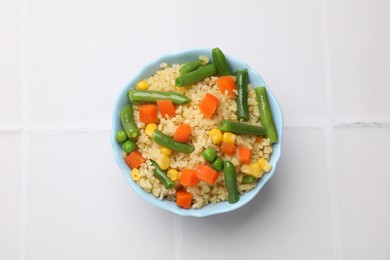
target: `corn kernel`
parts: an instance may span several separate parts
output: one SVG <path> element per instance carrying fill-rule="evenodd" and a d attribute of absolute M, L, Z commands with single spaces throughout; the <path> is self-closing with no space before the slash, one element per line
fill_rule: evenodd
<path fill-rule="evenodd" d="M 264 172 L 258 163 L 252 163 L 250 164 L 245 164 L 241 166 L 241 172 L 247 175 L 253 176 L 257 178 L 263 177 L 262 176 Z"/>
<path fill-rule="evenodd" d="M 222 132 L 218 129 L 213 129 L 209 131 L 209 137 L 210 137 L 213 144 L 220 144 L 222 141 Z"/>
<path fill-rule="evenodd" d="M 235 143 L 235 139 L 236 135 L 229 132 L 224 132 L 223 136 L 222 141 L 226 143 L 233 144 Z"/>
<path fill-rule="evenodd" d="M 173 181 L 177 181 L 179 178 L 179 173 L 178 171 L 174 169 L 171 169 L 167 172 L 167 176 Z"/>
<path fill-rule="evenodd" d="M 159 166 L 162 170 L 165 170 L 169 168 L 170 164 L 170 159 L 167 155 L 163 154 L 161 154 L 161 156 L 156 160 L 158 161 L 156 161 Z"/>
<path fill-rule="evenodd" d="M 160 151 L 161 153 L 166 155 L 169 156 L 172 154 L 172 150 L 171 150 L 168 148 L 161 146 L 160 147 Z"/>
<path fill-rule="evenodd" d="M 258 161 L 259 166 L 266 172 L 269 172 L 271 170 L 272 166 L 266 159 L 262 158 L 261 157 Z"/>
<path fill-rule="evenodd" d="M 137 82 L 136 89 L 139 90 L 147 90 L 149 88 L 149 84 L 144 80 L 142 82 L 141 80 L 138 84 Z"/>
<path fill-rule="evenodd" d="M 132 179 L 135 181 L 136 181 L 140 180 L 140 176 L 141 177 L 138 169 L 137 168 L 133 168 L 135 169 L 132 169 L 131 174 Z"/>
<path fill-rule="evenodd" d="M 151 137 L 156 129 L 157 129 L 157 125 L 154 123 L 149 123 L 148 125 L 147 123 L 145 130 L 145 134 Z"/>

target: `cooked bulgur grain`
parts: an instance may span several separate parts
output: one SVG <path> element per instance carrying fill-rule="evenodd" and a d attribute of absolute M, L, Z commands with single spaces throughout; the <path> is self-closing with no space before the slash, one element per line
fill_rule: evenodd
<path fill-rule="evenodd" d="M 170 155 L 170 168 L 180 171 L 185 168 L 195 169 L 202 163 L 206 163 L 201 153 L 207 148 L 212 148 L 217 152 L 217 156 L 232 162 L 236 169 L 237 174 L 238 190 L 241 194 L 254 188 L 257 184 L 242 184 L 243 174 L 239 171 L 242 164 L 238 159 L 237 155 L 229 156 L 221 152 L 220 146 L 212 144 L 208 134 L 211 129 L 215 128 L 221 120 L 237 120 L 237 107 L 235 99 L 222 94 L 216 84 L 218 77 L 212 76 L 190 87 L 176 87 L 175 79 L 180 76 L 179 70 L 182 65 L 162 63 L 161 68 L 155 75 L 145 79 L 149 86 L 148 90 L 174 91 L 193 99 L 189 104 L 177 106 L 175 116 L 169 119 L 164 118 L 158 113 L 158 129 L 167 135 L 172 136 L 176 128 L 183 123 L 189 124 L 192 129 L 190 141 L 195 147 L 195 151 L 189 154 L 174 152 Z M 148 160 L 139 167 L 140 178 L 137 182 L 146 192 L 150 192 L 159 199 L 175 200 L 176 188 L 168 190 L 153 176 L 153 168 L 150 159 L 156 160 L 161 154 L 159 145 L 152 141 L 151 136 L 145 133 L 145 124 L 139 121 L 138 105 L 134 103 L 134 117 L 141 132 L 136 142 L 140 153 Z M 227 190 L 225 186 L 223 174 L 220 174 L 214 186 L 200 180 L 196 186 L 186 188 L 193 196 L 192 208 L 200 208 L 208 204 L 227 200 Z M 246 147 L 252 150 L 251 162 L 256 162 L 262 157 L 267 159 L 272 152 L 272 148 L 269 139 L 263 138 L 261 143 L 255 143 L 255 136 L 245 135 L 236 135 L 236 145 Z M 220 100 L 217 110 L 211 119 L 205 119 L 198 107 L 202 99 L 206 93 L 210 93 Z M 250 117 L 248 123 L 255 125 L 260 125 L 257 99 L 253 88 L 250 84 L 248 101 Z M 203 62 L 208 62 L 208 57 L 200 57 Z"/>

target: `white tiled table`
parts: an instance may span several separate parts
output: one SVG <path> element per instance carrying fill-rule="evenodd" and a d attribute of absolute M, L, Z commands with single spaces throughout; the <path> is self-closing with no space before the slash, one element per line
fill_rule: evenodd
<path fill-rule="evenodd" d="M 390 1 L 382 0 L 214 1 L 155 1 L 1 0 L 0 8 L 0 259 L 42 260 L 65 259 L 333 259 L 355 260 L 366 259 L 390 260 L 390 46 Z M 224 52 L 246 61 L 261 73 L 281 103 L 285 118 L 285 131 L 281 163 L 273 179 L 268 183 L 255 200 L 238 211 L 205 218 L 182 218 L 149 205 L 133 192 L 115 163 L 110 143 L 111 112 L 117 94 L 141 66 L 163 54 L 190 48 L 219 46 Z"/>

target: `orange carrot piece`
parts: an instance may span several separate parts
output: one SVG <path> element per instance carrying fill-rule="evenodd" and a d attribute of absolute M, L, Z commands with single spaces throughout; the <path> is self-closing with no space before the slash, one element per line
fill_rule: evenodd
<path fill-rule="evenodd" d="M 202 113 L 205 117 L 206 118 L 210 119 L 215 112 L 217 108 L 219 103 L 219 99 L 213 95 L 208 93 L 206 93 L 201 102 L 199 105 L 199 108 Z"/>
<path fill-rule="evenodd" d="M 127 164 L 131 169 L 138 168 L 141 164 L 145 162 L 145 160 L 142 156 L 138 151 L 134 151 L 125 157 L 125 161 Z"/>
<path fill-rule="evenodd" d="M 239 147 L 238 150 L 239 157 L 241 161 L 245 164 L 246 164 L 250 163 L 251 155 L 251 150 L 249 148 L 243 147 Z"/>
<path fill-rule="evenodd" d="M 175 106 L 171 100 L 156 100 L 157 105 L 159 110 L 161 114 L 165 119 L 166 116 L 170 117 L 173 117 L 175 114 L 175 110 L 176 110 Z"/>
<path fill-rule="evenodd" d="M 180 180 L 179 178 L 179 183 L 184 186 L 194 186 L 198 184 L 198 179 L 196 176 L 197 171 L 196 170 L 188 169 L 183 169 L 181 173 Z"/>
<path fill-rule="evenodd" d="M 255 142 L 257 143 L 261 143 L 263 139 L 263 137 L 259 136 L 257 137 L 256 138 Z"/>
<path fill-rule="evenodd" d="M 187 124 L 181 124 L 176 130 L 174 134 L 173 139 L 178 142 L 188 142 L 189 138 L 190 138 L 192 130 L 191 127 Z"/>
<path fill-rule="evenodd" d="M 234 144 L 230 144 L 225 142 L 222 142 L 221 149 L 222 152 L 228 155 L 234 155 L 235 150 L 236 146 Z"/>
<path fill-rule="evenodd" d="M 230 76 L 220 76 L 216 81 L 217 84 L 222 94 L 225 94 L 227 90 L 227 95 L 229 96 L 233 96 L 235 95 L 233 91 L 237 89 L 234 79 Z"/>
<path fill-rule="evenodd" d="M 139 120 L 144 123 L 153 123 L 158 121 L 157 114 L 157 110 L 156 106 L 151 104 L 146 104 L 148 105 L 143 105 L 139 106 Z"/>
<path fill-rule="evenodd" d="M 218 178 L 219 174 L 219 172 L 203 164 L 200 164 L 197 170 L 197 175 L 196 175 L 199 179 L 204 181 L 212 185 L 214 185 Z"/>
<path fill-rule="evenodd" d="M 180 190 L 176 192 L 176 204 L 181 207 L 188 209 L 191 207 L 192 198 L 192 194 L 183 190 Z"/>

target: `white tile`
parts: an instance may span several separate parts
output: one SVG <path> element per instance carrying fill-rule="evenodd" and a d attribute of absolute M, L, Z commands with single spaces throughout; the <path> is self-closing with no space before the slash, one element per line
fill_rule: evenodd
<path fill-rule="evenodd" d="M 390 169 L 388 157 L 390 153 L 390 128 L 384 128 L 380 129 L 369 128 L 353 129 L 336 129 L 335 134 L 334 146 L 335 156 L 334 174 L 336 182 L 341 239 L 343 258 L 344 260 L 375 259 L 382 260 L 389 259 L 390 255 L 388 244 L 390 240 L 390 226 L 389 222 L 390 216 L 390 202 L 389 204 L 390 192 L 389 186 L 390 180 Z"/>
<path fill-rule="evenodd" d="M 179 49 L 202 47 L 219 47 L 227 54 L 245 61 L 261 74 L 280 102 L 285 114 L 286 125 L 303 124 L 313 121 L 318 122 L 325 114 L 325 82 L 322 34 L 321 5 L 321 0 L 279 1 L 262 1 L 248 0 L 240 1 L 239 6 L 235 0 L 226 0 L 212 1 L 201 0 L 196 2 L 184 1 L 177 1 L 177 22 L 176 41 Z"/>
<path fill-rule="evenodd" d="M 253 201 L 237 211 L 222 215 L 218 215 L 203 219 L 183 219 L 183 255 L 188 259 L 201 259 L 206 253 L 209 259 L 219 259 L 221 255 L 228 256 L 228 259 L 287 259 L 334 259 L 331 248 L 332 240 L 329 203 L 328 182 L 326 168 L 324 136 L 323 131 L 316 129 L 286 129 L 281 162 L 275 174 L 270 181 Z"/>
<path fill-rule="evenodd" d="M 110 143 L 109 133 L 81 134 L 32 136 L 29 147 L 28 212 L 26 255 L 26 260 L 33 260 L 53 259 L 54 254 L 59 259 L 156 259 L 164 252 L 173 252 L 173 215 L 160 209 L 153 207 L 143 200 L 131 189 L 118 166 L 116 165 Z"/>
<path fill-rule="evenodd" d="M 353 120 L 362 120 L 373 121 L 390 119 L 390 103 L 388 99 L 390 92 L 389 84 L 390 78 L 388 71 L 390 64 L 390 32 L 389 28 L 390 20 L 388 13 L 390 6 L 390 1 L 344 0 L 329 0 L 327 4 L 327 14 L 326 22 L 330 67 L 330 75 L 332 88 L 335 117 Z"/>
<path fill-rule="evenodd" d="M 0 239 L 0 259 L 18 259 L 20 246 L 20 226 L 21 220 L 20 216 L 21 172 L 21 153 L 20 134 L 2 134 L 0 137 L 0 155 L 1 159 L 0 172 Z"/>
<path fill-rule="evenodd" d="M 15 128 L 20 126 L 21 84 L 21 58 L 20 54 L 21 50 L 21 16 L 20 1 L 0 1 L 0 33 L 1 37 L 0 44 L 0 122 L 0 128 Z"/>
<path fill-rule="evenodd" d="M 94 1 L 90 0 L 84 1 L 71 0 L 67 1 L 33 0 L 29 2 L 29 58 L 30 88 L 31 96 L 30 125 L 35 126 L 48 125 L 52 127 L 93 126 L 110 126 L 113 105 L 119 92 L 142 67 L 159 56 L 170 51 L 171 34 L 169 24 L 169 15 L 163 9 L 170 1 L 155 2 L 151 0 L 143 1 L 124 1 L 116 0 L 107 2 L 102 0 Z"/>

